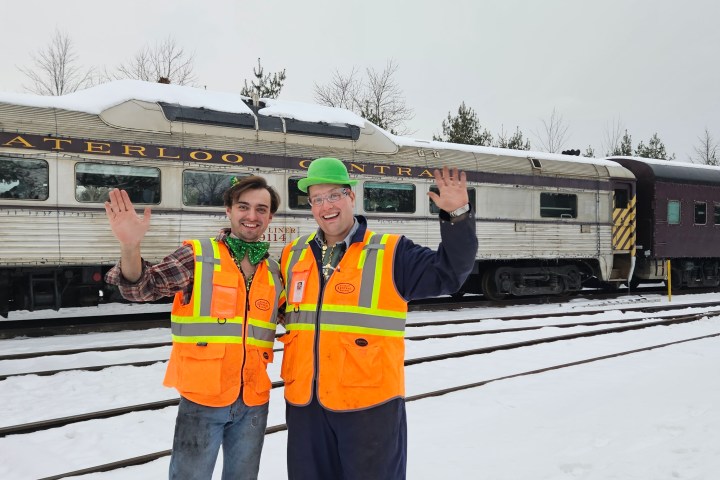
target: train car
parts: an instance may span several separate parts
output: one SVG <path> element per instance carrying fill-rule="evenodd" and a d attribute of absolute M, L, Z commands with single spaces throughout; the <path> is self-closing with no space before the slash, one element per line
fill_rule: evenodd
<path fill-rule="evenodd" d="M 671 266 L 670 277 L 674 288 L 695 287 L 715 287 L 720 285 L 720 168 L 716 167 L 663 160 L 627 157 L 614 157 L 610 159 L 631 170 L 637 179 L 637 257 L 632 284 L 665 280 L 667 276 L 667 260 Z"/>
<path fill-rule="evenodd" d="M 285 243 L 316 228 L 306 196 L 296 186 L 312 158 L 332 155 L 344 161 L 356 180 L 356 213 L 365 215 L 374 231 L 403 233 L 418 243 L 434 248 L 439 243 L 438 210 L 426 195 L 434 186 L 432 170 L 447 165 L 467 171 L 470 197 L 476 213 L 479 247 L 475 269 L 461 291 L 481 293 L 493 299 L 507 295 L 560 294 L 579 290 L 588 280 L 614 285 L 627 281 L 632 271 L 634 240 L 634 176 L 616 162 L 542 153 L 461 145 L 397 137 L 346 110 L 270 99 L 257 99 L 187 87 L 126 80 L 105 84 L 56 98 L 0 92 L 0 312 L 89 305 L 116 298 L 114 291 L 102 282 L 104 274 L 117 260 L 120 250 L 107 224 L 103 204 L 111 187 L 125 188 L 138 208 L 152 207 L 152 226 L 142 246 L 143 257 L 158 262 L 186 239 L 212 235 L 227 224 L 220 195 L 234 175 L 262 174 L 280 193 L 282 204 L 265 235 L 276 257 Z"/>

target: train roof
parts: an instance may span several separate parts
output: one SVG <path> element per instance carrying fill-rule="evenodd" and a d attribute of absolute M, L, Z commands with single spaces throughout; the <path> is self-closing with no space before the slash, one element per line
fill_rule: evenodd
<path fill-rule="evenodd" d="M 620 165 L 610 160 L 573 156 L 552 153 L 496 148 L 417 139 L 394 135 L 380 128 L 347 109 L 276 99 L 260 99 L 259 106 L 254 107 L 251 99 L 235 93 L 210 91 L 202 88 L 146 82 L 137 80 L 117 80 L 62 96 L 45 96 L 0 92 L 0 103 L 42 108 L 55 108 L 100 116 L 106 123 L 123 128 L 138 129 L 138 118 L 122 110 L 126 105 L 137 102 L 146 102 L 158 105 L 167 122 L 184 122 L 331 137 L 359 142 L 357 149 L 375 153 L 395 153 L 401 148 L 444 151 L 448 150 L 472 153 L 479 161 L 484 158 L 509 157 L 598 165 L 617 171 Z M 158 122 L 147 122 L 157 128 Z"/>
<path fill-rule="evenodd" d="M 619 163 L 635 173 L 638 178 L 648 179 L 663 180 L 675 183 L 679 183 L 709 185 L 720 185 L 720 167 L 715 166 L 668 160 L 636 157 L 609 157 L 609 160 Z"/>
<path fill-rule="evenodd" d="M 235 93 L 211 91 L 201 88 L 177 85 L 171 85 L 134 80 L 117 80 L 60 96 L 46 96 L 5 92 L 0 92 L 0 102 L 42 108 L 56 108 L 99 115 L 107 109 L 131 100 L 135 100 L 197 108 L 226 113 L 252 115 L 253 111 L 249 105 L 251 98 Z M 259 110 L 263 115 L 282 117 L 314 122 L 341 123 L 363 127 L 366 121 L 355 113 L 344 109 L 273 99 L 261 99 L 265 107 Z"/>

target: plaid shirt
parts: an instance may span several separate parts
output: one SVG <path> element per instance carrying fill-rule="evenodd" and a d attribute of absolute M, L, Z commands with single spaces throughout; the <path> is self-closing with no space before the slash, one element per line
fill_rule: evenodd
<path fill-rule="evenodd" d="M 183 292 L 183 302 L 188 303 L 192 291 L 195 262 L 193 248 L 188 245 L 183 245 L 174 252 L 166 257 L 159 264 L 153 264 L 142 259 L 142 273 L 137 282 L 130 282 L 123 277 L 120 262 L 107 272 L 105 279 L 106 283 L 118 286 L 120 293 L 125 299 L 135 302 L 145 302 L 157 300 L 163 297 L 172 296 L 179 292 Z M 214 239 L 219 242 L 224 242 L 231 229 L 222 229 Z"/>

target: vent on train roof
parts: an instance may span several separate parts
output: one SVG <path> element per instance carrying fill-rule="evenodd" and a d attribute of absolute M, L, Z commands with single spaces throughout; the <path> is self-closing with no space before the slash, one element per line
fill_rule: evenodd
<path fill-rule="evenodd" d="M 223 112 L 203 108 L 187 107 L 160 102 L 160 104 L 166 117 L 171 121 L 177 121 L 244 128 L 255 128 L 255 117 L 250 114 L 243 114 Z M 287 118 L 285 118 L 285 129 L 287 133 L 354 140 L 358 140 L 360 136 L 360 128 L 354 125 L 346 125 L 330 124 L 323 122 L 311 122 Z M 256 115 L 259 129 L 263 131 L 283 132 L 283 121 L 279 118 L 259 114 L 258 110 L 266 106 L 260 101 L 260 105 L 256 107 L 249 105 Z"/>
<path fill-rule="evenodd" d="M 180 121 L 205 124 L 255 129 L 255 119 L 252 114 L 242 113 L 233 113 L 223 112 L 202 108 L 188 107 L 160 102 L 160 105 L 167 119 L 171 121 Z"/>
<path fill-rule="evenodd" d="M 358 140 L 360 133 L 360 128 L 354 125 L 333 125 L 322 122 L 309 122 L 292 119 L 285 119 L 286 129 L 288 133 L 304 134 L 309 135 Z"/>

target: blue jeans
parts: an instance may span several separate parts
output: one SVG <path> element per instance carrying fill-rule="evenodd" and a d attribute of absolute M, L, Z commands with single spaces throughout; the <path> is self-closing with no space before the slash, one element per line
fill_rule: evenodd
<path fill-rule="evenodd" d="M 240 397 L 231 405 L 224 407 L 210 407 L 197 404 L 181 397 L 176 423 L 169 473 L 170 480 L 207 480 L 211 479 L 221 443 L 223 448 L 223 480 L 257 479 L 268 414 L 268 404 L 248 408 Z"/>

